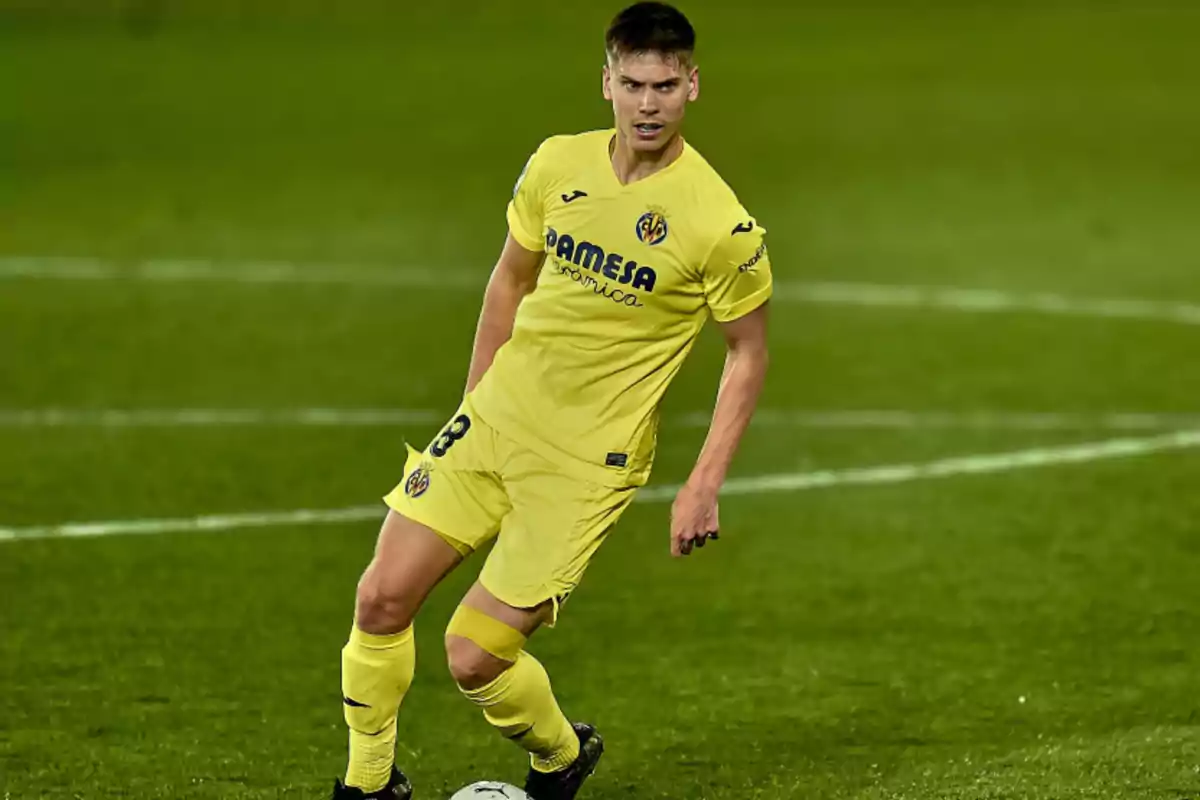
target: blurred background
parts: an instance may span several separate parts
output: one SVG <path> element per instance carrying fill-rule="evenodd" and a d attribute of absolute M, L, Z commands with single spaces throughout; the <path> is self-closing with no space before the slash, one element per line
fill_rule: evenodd
<path fill-rule="evenodd" d="M 770 386 L 737 462 L 720 545 L 680 564 L 667 559 L 666 502 L 700 448 L 723 354 L 709 330 L 667 400 L 653 491 L 627 514 L 555 629 L 534 641 L 569 714 L 598 723 L 611 745 L 590 797 L 1177 798 L 1200 796 L 1200 491 L 1200 337 L 1200 9 L 1193 2 L 982 2 L 810 3 L 681 1 L 697 29 L 702 99 L 689 110 L 688 136 L 768 230 L 776 281 Z M 401 477 L 405 440 L 423 447 L 460 398 L 482 289 L 505 235 L 504 208 L 522 164 L 545 136 L 609 126 L 600 86 L 604 29 L 621 3 L 200 0 L 0 2 L 0 795 L 6 797 L 320 797 L 345 763 L 337 661 L 386 490 Z M 402 712 L 400 762 L 426 797 L 484 777 L 520 782 L 522 760 L 458 698 L 440 660 L 441 628 L 480 564 L 476 558 L 438 590 L 419 625 L 419 683 Z M 872 485 L 853 470 L 900 465 Z"/>

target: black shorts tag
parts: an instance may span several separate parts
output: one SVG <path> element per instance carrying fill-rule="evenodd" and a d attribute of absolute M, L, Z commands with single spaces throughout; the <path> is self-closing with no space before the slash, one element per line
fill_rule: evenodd
<path fill-rule="evenodd" d="M 607 454 L 605 464 L 605 466 L 623 468 L 627 466 L 627 453 L 622 453 L 612 452 Z"/>

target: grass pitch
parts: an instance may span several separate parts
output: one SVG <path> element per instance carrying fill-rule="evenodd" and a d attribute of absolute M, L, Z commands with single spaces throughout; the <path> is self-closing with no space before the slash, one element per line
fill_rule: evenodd
<path fill-rule="evenodd" d="M 0 410 L 405 408 L 449 415 L 462 388 L 480 291 L 504 235 L 503 206 L 523 160 L 545 134 L 607 125 L 598 87 L 601 29 L 616 7 L 539 2 L 465 7 L 455 19 L 435 10 L 182 2 L 127 11 L 2 12 L 0 56 L 9 79 L 0 115 L 10 156 L 0 188 Z M 682 563 L 667 558 L 667 505 L 636 503 L 593 566 L 557 628 L 534 639 L 568 714 L 598 724 L 610 746 L 588 798 L 1198 798 L 1200 787 L 1200 459 L 1186 451 L 995 474 L 731 497 L 722 504 L 723 540 Z M 703 87 L 689 135 L 768 228 L 780 285 L 836 280 L 1200 303 L 1198 14 L 1186 5 L 915 3 L 890 10 L 694 2 L 685 7 L 700 28 Z M 337 657 L 350 623 L 353 589 L 378 525 L 368 522 L 219 532 L 0 542 L 0 790 L 3 798 L 320 798 L 344 763 Z M 1080 425 L 1052 430 L 997 427 L 813 428 L 764 419 L 750 431 L 734 472 L 743 477 L 905 463 L 1146 435 L 1102 429 L 1101 412 L 1200 412 L 1200 328 L 1166 321 L 818 305 L 782 298 L 774 305 L 774 367 L 763 405 L 774 412 L 879 410 L 1078 414 Z M 0 528 L 371 504 L 399 478 L 405 438 L 422 445 L 439 425 L 48 426 L 11 421 L 0 426 Z M 443 667 L 440 632 L 479 564 L 475 559 L 437 591 L 418 622 L 418 680 L 401 714 L 400 761 L 426 799 L 484 777 L 520 782 L 523 760 L 459 697 Z M 683 479 L 704 435 L 685 418 L 710 408 L 722 352 L 708 335 L 670 393 L 655 483 Z M 424 287 L 233 280 L 267 261 L 310 270 L 381 268 L 438 275 Z M 28 257 L 92 258 L 126 278 L 13 277 Z M 202 261 L 231 280 L 137 280 L 138 262 Z"/>

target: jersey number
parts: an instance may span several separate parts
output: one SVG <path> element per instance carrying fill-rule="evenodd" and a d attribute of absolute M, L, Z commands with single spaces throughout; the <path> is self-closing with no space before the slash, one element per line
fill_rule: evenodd
<path fill-rule="evenodd" d="M 471 427 L 471 420 L 467 415 L 463 414 L 455 418 L 452 422 L 435 440 L 429 450 L 436 458 L 444 456 L 454 443 L 464 437 Z"/>

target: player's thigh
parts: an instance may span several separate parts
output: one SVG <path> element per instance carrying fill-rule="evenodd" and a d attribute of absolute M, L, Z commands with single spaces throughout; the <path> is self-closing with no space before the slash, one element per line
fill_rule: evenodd
<path fill-rule="evenodd" d="M 556 618 L 558 607 L 577 586 L 592 558 L 633 498 L 634 487 L 614 488 L 583 481 L 548 469 L 523 475 L 505 482 L 513 509 L 504 519 L 497 541 L 480 575 L 481 585 L 502 604 L 518 609 L 536 609 L 550 603 L 546 621 L 551 625 Z"/>
<path fill-rule="evenodd" d="M 510 511 L 510 504 L 499 476 L 494 431 L 474 415 L 468 403 L 464 404 L 424 451 L 418 453 L 410 447 L 402 481 L 384 498 L 392 510 L 433 530 L 461 554 L 465 555 L 482 546 L 497 534 L 502 518 Z"/>
<path fill-rule="evenodd" d="M 463 554 L 430 528 L 393 511 L 389 511 L 381 528 L 373 557 L 359 582 L 355 613 L 358 626 L 367 632 L 384 633 L 407 627 L 428 594 L 463 558 Z"/>

